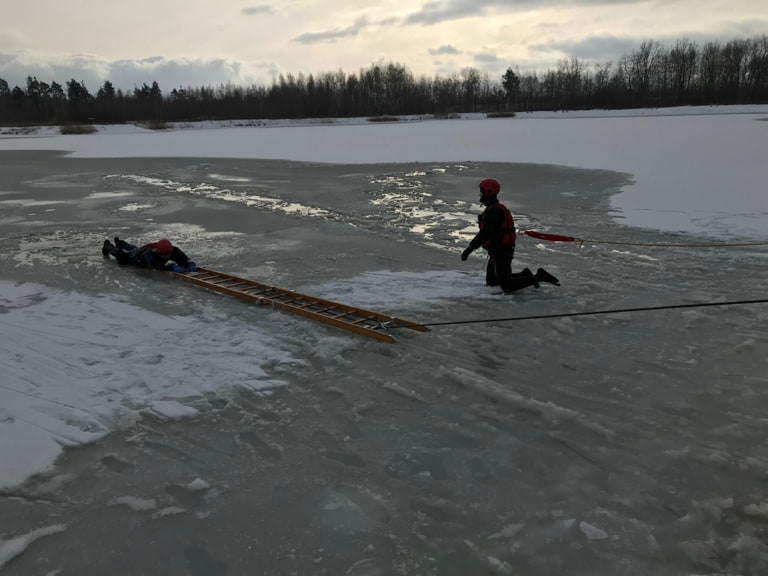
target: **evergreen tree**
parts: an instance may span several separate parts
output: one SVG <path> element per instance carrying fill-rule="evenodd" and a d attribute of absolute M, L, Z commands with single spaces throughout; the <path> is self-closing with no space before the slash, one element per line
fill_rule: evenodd
<path fill-rule="evenodd" d="M 93 98 L 83 82 L 78 82 L 74 79 L 70 79 L 67 83 L 67 97 L 69 108 L 69 120 L 76 122 L 83 122 L 88 121 L 90 110 L 90 104 Z"/>
<path fill-rule="evenodd" d="M 513 110 L 517 108 L 518 100 L 520 93 L 520 77 L 510 68 L 508 68 L 502 77 L 502 85 L 506 94 L 506 99 L 508 104 Z"/>

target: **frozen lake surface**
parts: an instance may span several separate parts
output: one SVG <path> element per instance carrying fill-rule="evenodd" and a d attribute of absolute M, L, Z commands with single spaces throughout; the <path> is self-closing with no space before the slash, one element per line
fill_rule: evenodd
<path fill-rule="evenodd" d="M 426 334 L 399 333 L 397 345 L 383 344 L 102 260 L 102 239 L 117 235 L 133 241 L 169 236 L 201 265 L 422 322 L 447 322 L 632 307 L 764 298 L 766 247 L 654 247 L 643 244 L 765 239 L 765 190 L 747 187 L 764 176 L 764 162 L 746 148 L 765 143 L 768 124 L 747 113 L 701 117 L 633 118 L 647 138 L 663 127 L 687 133 L 752 134 L 717 161 L 714 149 L 685 147 L 682 133 L 664 166 L 685 165 L 691 179 L 711 178 L 716 165 L 733 187 L 730 203 L 702 212 L 695 190 L 686 188 L 659 202 L 671 179 L 645 180 L 659 149 L 630 165 L 622 118 L 600 118 L 593 141 L 571 146 L 615 150 L 603 163 L 562 161 L 555 145 L 549 163 L 518 153 L 484 158 L 445 153 L 441 142 L 451 139 L 472 150 L 490 134 L 517 129 L 513 121 L 466 120 L 402 125 L 234 128 L 141 134 L 147 157 L 128 152 L 120 130 L 81 138 L 77 146 L 64 146 L 60 136 L 0 140 L 0 321 L 0 574 L 346 574 L 351 576 L 505 574 L 762 574 L 768 570 L 766 477 L 768 473 L 765 305 L 438 326 Z M 483 259 L 478 253 L 462 264 L 457 256 L 475 230 L 477 181 L 489 175 L 499 179 L 519 227 L 630 244 L 548 243 L 521 236 L 514 266 L 550 269 L 563 283 L 503 296 L 484 286 Z M 409 160 L 400 145 L 378 163 L 351 152 L 362 129 L 391 145 L 401 130 L 436 145 Z M 282 132 L 304 129 L 308 152 L 324 157 L 280 158 Z M 274 158 L 222 157 L 235 148 L 230 137 L 252 139 L 251 154 L 260 155 L 265 128 L 274 144 Z M 205 142 L 210 154 L 172 154 L 191 141 Z M 681 209 L 674 225 L 652 223 L 677 202 Z M 325 130 L 336 131 L 331 147 L 316 139 Z M 631 216 L 633 201 L 645 222 L 639 227 Z M 42 150 L 78 150 L 75 158 Z"/>
<path fill-rule="evenodd" d="M 451 121 L 409 116 L 402 122 L 371 123 L 363 119 L 313 120 L 178 124 L 173 130 L 155 132 L 134 126 L 102 126 L 98 134 L 82 136 L 60 136 L 50 127 L 26 137 L 0 137 L 0 149 L 66 150 L 78 157 L 143 157 L 152 156 L 280 159 L 328 163 L 499 162 L 551 164 L 590 169 L 601 169 L 631 173 L 633 182 L 610 200 L 628 225 L 726 238 L 768 236 L 768 200 L 764 189 L 768 174 L 765 151 L 768 146 L 768 105 L 564 112 L 523 113 L 512 119 L 489 119 L 475 113 Z"/>

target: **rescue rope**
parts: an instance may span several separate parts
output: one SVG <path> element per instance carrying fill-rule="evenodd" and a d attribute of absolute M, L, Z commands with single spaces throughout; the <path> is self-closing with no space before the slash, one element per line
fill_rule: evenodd
<path fill-rule="evenodd" d="M 558 318 L 601 315 L 634 312 L 698 308 L 728 306 L 758 304 L 768 303 L 768 299 L 755 299 L 753 300 L 741 300 L 718 302 L 684 304 L 612 309 L 577 312 L 570 312 L 522 316 L 454 321 L 427 323 L 421 323 L 424 327 L 482 323 L 491 323 Z M 391 329 L 405 327 L 400 325 L 395 325 L 388 327 Z"/>
<path fill-rule="evenodd" d="M 16 393 L 20 395 L 35 399 L 41 401 L 50 403 L 54 405 L 71 409 L 86 413 L 87 411 L 77 406 L 42 396 L 34 394 L 8 386 L 0 384 L 0 389 Z"/>
<path fill-rule="evenodd" d="M 642 242 L 614 241 L 588 239 L 558 234 L 553 234 L 540 232 L 533 230 L 521 231 L 528 236 L 539 239 L 556 242 L 578 242 L 581 246 L 585 243 L 615 245 L 633 246 L 656 247 L 672 248 L 681 247 L 736 247 L 759 246 L 768 246 L 768 241 L 730 242 L 712 242 L 690 243 L 664 243 Z"/>

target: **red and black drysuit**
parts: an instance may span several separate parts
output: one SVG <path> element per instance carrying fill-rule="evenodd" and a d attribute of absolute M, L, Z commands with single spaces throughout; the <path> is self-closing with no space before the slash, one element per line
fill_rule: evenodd
<path fill-rule="evenodd" d="M 462 256 L 464 260 L 473 251 L 482 246 L 487 252 L 489 256 L 486 271 L 486 285 L 491 286 L 501 286 L 502 290 L 508 293 L 535 284 L 533 274 L 528 269 L 518 274 L 512 274 L 511 265 L 515 250 L 516 236 L 513 216 L 506 206 L 494 197 L 481 199 L 486 207 L 483 213 L 478 216 L 479 231 L 472 240 Z"/>
<path fill-rule="evenodd" d="M 172 270 L 174 263 L 180 267 L 186 268 L 190 265 L 190 260 L 186 254 L 178 247 L 174 246 L 169 254 L 161 255 L 154 251 L 156 243 L 151 243 L 138 247 L 116 237 L 114 246 L 110 247 L 108 254 L 112 255 L 122 265 L 132 265 L 143 268 L 147 268 L 161 270 Z"/>

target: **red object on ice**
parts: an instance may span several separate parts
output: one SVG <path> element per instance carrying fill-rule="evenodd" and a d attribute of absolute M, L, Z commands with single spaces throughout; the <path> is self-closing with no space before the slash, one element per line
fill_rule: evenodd
<path fill-rule="evenodd" d="M 528 231 L 524 231 L 525 234 L 532 237 L 544 240 L 564 242 L 571 242 L 580 241 L 576 237 L 554 234 L 544 233 L 531 230 L 526 230 Z"/>

